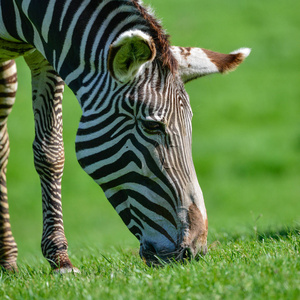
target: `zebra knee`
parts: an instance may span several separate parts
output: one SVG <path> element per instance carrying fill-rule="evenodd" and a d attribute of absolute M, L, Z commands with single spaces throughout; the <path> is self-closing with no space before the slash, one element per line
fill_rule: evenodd
<path fill-rule="evenodd" d="M 64 150 L 63 143 L 55 142 L 56 143 L 51 143 L 35 139 L 34 144 L 33 142 L 34 162 L 35 168 L 37 172 L 40 176 L 45 176 L 51 178 L 58 178 L 62 176 L 64 165 L 65 158 L 64 155 Z"/>

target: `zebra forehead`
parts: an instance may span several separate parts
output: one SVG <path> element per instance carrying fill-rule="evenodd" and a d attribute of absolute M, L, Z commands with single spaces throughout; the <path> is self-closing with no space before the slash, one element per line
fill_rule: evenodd
<path fill-rule="evenodd" d="M 159 109 L 160 111 L 169 110 L 172 106 L 174 114 L 178 112 L 175 107 L 192 115 L 189 97 L 180 78 L 166 70 L 161 66 L 161 62 L 156 62 L 154 61 L 150 70 L 146 68 L 144 74 L 140 80 L 136 85 L 136 89 L 131 90 L 128 96 L 132 106 L 137 102 L 139 104 L 144 104 L 144 106 L 149 112 L 153 112 Z"/>

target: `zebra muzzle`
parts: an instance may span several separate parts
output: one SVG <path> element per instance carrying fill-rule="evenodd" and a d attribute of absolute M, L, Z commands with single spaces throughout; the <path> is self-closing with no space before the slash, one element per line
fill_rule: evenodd
<path fill-rule="evenodd" d="M 198 260 L 202 256 L 203 256 L 207 253 L 207 249 L 206 245 L 200 249 L 193 249 L 190 247 L 179 247 L 178 250 L 163 248 L 158 251 L 156 245 L 152 243 L 148 242 L 141 243 L 140 251 L 140 255 L 143 261 L 149 266 L 162 266 L 174 262 L 183 262 L 190 261 L 194 259 Z"/>

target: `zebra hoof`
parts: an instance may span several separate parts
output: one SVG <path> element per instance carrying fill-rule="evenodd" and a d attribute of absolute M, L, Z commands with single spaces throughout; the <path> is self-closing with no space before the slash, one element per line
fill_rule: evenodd
<path fill-rule="evenodd" d="M 69 273 L 77 274 L 81 274 L 80 270 L 74 267 L 65 267 L 61 268 L 58 268 L 53 270 L 53 273 L 58 274 L 62 274 L 60 275 L 67 274 L 71 274 Z"/>

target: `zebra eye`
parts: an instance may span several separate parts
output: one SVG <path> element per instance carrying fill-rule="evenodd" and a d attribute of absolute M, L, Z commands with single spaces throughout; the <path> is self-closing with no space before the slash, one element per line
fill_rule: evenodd
<path fill-rule="evenodd" d="M 141 120 L 141 123 L 143 128 L 146 132 L 150 134 L 165 133 L 165 124 L 159 122 L 146 120 Z"/>

